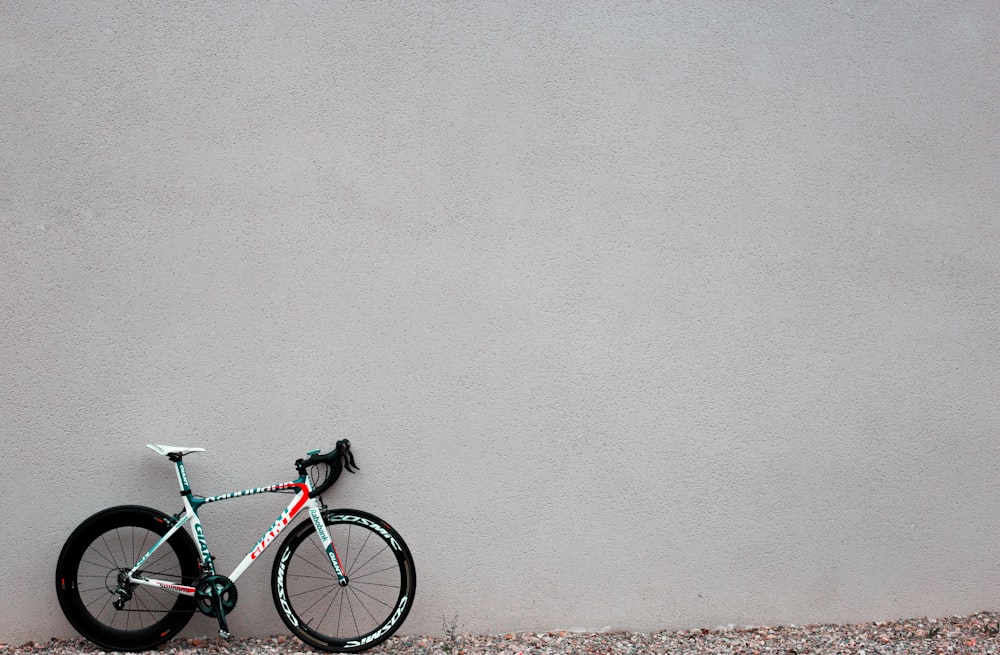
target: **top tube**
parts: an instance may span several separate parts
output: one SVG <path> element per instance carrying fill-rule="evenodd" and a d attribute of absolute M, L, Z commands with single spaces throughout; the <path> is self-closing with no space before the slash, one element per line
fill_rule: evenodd
<path fill-rule="evenodd" d="M 290 491 L 302 492 L 308 497 L 313 488 L 307 475 L 303 475 L 292 481 L 259 487 L 251 488 L 224 494 L 202 497 L 194 494 L 189 483 L 183 459 L 178 456 L 174 462 L 182 496 L 186 496 L 195 512 L 204 504 L 263 493 L 278 493 Z"/>
<path fill-rule="evenodd" d="M 199 497 L 200 504 L 205 504 L 245 496 L 264 493 L 279 493 L 284 491 L 297 490 L 308 494 L 310 490 L 308 479 L 299 478 L 298 480 L 261 487 L 252 488 L 224 494 L 207 497 Z"/>

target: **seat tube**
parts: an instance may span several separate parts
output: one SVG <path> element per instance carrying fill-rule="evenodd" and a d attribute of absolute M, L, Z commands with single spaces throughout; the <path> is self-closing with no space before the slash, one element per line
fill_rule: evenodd
<path fill-rule="evenodd" d="M 190 528 L 196 540 L 200 553 L 202 570 L 208 574 L 215 574 L 213 562 L 214 558 L 210 552 L 202 525 L 197 511 L 203 503 L 204 499 L 194 497 L 188 480 L 182 456 L 176 455 L 169 458 L 174 462 L 185 512 L 190 518 Z"/>

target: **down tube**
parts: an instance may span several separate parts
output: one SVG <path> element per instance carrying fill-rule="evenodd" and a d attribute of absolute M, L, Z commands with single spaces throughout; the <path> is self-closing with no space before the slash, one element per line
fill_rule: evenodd
<path fill-rule="evenodd" d="M 293 520 L 305 506 L 318 506 L 318 501 L 309 498 L 307 490 L 303 489 L 296 495 L 279 517 L 265 533 L 250 552 L 242 560 L 229 577 L 234 583 L 263 552 L 282 532 Z"/>

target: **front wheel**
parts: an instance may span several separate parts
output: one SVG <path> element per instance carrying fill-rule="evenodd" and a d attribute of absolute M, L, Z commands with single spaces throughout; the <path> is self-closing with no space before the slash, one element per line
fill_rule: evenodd
<path fill-rule="evenodd" d="M 136 506 L 121 506 L 102 511 L 85 520 L 68 538 L 60 554 L 56 568 L 56 592 L 62 610 L 73 627 L 90 641 L 105 649 L 133 651 L 148 650 L 176 635 L 186 625 L 195 609 L 195 599 L 168 590 L 129 583 L 125 575 L 168 531 L 173 522 L 169 516 L 151 508 Z M 194 544 L 186 532 L 178 530 L 153 553 L 138 573 L 184 585 L 192 585 L 199 574 L 199 560 Z"/>
<path fill-rule="evenodd" d="M 272 573 L 272 591 L 278 612 L 289 629 L 303 641 L 317 649 L 335 652 L 360 652 L 385 641 L 401 626 L 412 605 L 416 581 L 412 557 L 403 539 L 389 524 L 373 515 L 355 510 L 324 510 L 324 519 L 348 584 L 342 586 L 311 522 L 303 522 L 286 537 L 275 557 Z"/>

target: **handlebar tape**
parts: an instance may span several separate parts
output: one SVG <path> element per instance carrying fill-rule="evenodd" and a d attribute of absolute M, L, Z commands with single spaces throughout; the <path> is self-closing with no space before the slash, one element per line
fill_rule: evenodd
<path fill-rule="evenodd" d="M 356 465 L 351 449 L 349 440 L 344 439 L 337 442 L 335 449 L 325 454 L 312 454 L 308 458 L 296 460 L 295 465 L 300 475 L 306 475 L 308 468 L 322 464 L 326 464 L 329 468 L 327 475 L 310 494 L 310 498 L 315 498 L 331 487 L 338 479 L 343 469 L 353 473 L 360 468 Z"/>

